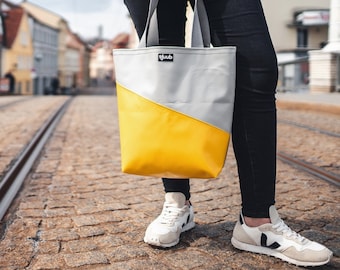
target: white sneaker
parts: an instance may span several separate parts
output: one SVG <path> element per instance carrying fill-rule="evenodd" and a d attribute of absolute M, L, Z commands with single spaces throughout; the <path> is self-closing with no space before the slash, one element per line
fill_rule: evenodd
<path fill-rule="evenodd" d="M 177 192 L 170 192 L 165 194 L 165 202 L 161 213 L 148 227 L 145 234 L 144 240 L 147 244 L 163 247 L 171 247 L 175 245 L 179 242 L 180 234 L 193 228 L 195 225 L 194 220 L 193 222 L 194 216 L 193 207 L 186 205 L 186 199 L 183 193 Z"/>
<path fill-rule="evenodd" d="M 236 223 L 231 241 L 233 246 L 238 249 L 267 255 L 276 257 L 293 264 L 300 266 L 316 266 L 323 265 L 329 262 L 332 256 L 332 252 L 324 246 L 318 243 L 309 240 L 290 229 L 279 216 L 274 206 L 269 208 L 271 223 L 262 225 L 257 227 L 249 227 L 245 224 L 243 214 L 240 215 L 240 220 Z"/>

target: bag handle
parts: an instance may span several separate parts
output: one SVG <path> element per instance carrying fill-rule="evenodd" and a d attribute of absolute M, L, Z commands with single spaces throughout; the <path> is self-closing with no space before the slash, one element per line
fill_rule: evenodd
<path fill-rule="evenodd" d="M 191 38 L 191 47 L 210 47 L 210 43 L 211 41 L 209 23 L 207 14 L 203 0 L 195 0 L 194 11 L 193 24 Z M 159 36 L 157 14 L 157 7 L 159 0 L 150 0 L 148 15 L 146 24 L 145 29 L 138 47 L 159 46 Z"/>

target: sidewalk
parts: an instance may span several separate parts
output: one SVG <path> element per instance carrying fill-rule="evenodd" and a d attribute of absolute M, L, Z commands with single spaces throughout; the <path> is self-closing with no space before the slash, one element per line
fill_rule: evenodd
<path fill-rule="evenodd" d="M 232 231 L 239 214 L 241 202 L 236 162 L 231 148 L 228 154 L 224 170 L 217 179 L 209 180 L 192 179 L 191 184 L 192 202 L 194 207 L 196 226 L 193 230 L 182 234 L 180 243 L 175 247 L 168 249 L 153 248 L 143 242 L 145 228 L 161 211 L 164 198 L 163 187 L 159 178 L 135 176 L 121 173 L 116 96 L 80 96 L 75 98 L 47 146 L 39 162 L 31 173 L 29 181 L 23 189 L 7 228 L 6 232 L 0 242 L 0 270 L 70 269 L 93 270 L 170 270 L 174 269 L 187 270 L 295 270 L 302 269 L 271 257 L 243 252 L 234 249 L 230 242 Z M 339 218 L 339 189 L 331 185 L 315 179 L 279 161 L 278 165 L 277 206 L 281 216 L 291 227 L 307 237 L 327 245 L 336 255 L 330 264 L 319 269 L 335 270 L 340 269 Z M 289 96 L 280 96 L 279 101 Z"/>
<path fill-rule="evenodd" d="M 304 92 L 302 93 L 277 93 L 276 97 L 277 97 L 277 108 L 288 109 L 311 110 L 316 110 L 320 112 L 323 112 L 335 114 L 340 114 L 340 92 L 328 93 L 314 93 Z"/>

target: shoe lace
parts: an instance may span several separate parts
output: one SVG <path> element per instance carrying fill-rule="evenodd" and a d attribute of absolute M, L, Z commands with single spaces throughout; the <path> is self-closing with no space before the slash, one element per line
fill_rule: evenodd
<path fill-rule="evenodd" d="M 162 213 L 160 217 L 160 223 L 166 225 L 173 225 L 178 218 L 179 217 L 180 217 L 184 210 L 181 208 L 176 207 L 171 204 L 169 204 L 165 203 L 164 206 Z"/>
<path fill-rule="evenodd" d="M 276 231 L 281 232 L 286 236 L 290 238 L 294 239 L 302 243 L 302 242 L 306 240 L 306 238 L 302 236 L 298 233 L 292 230 L 289 226 L 285 224 L 283 220 L 280 220 L 280 221 L 272 226 Z"/>

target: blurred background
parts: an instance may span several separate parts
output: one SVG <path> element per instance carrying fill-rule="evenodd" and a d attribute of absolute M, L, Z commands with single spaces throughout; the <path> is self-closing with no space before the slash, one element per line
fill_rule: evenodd
<path fill-rule="evenodd" d="M 138 42 L 134 27 L 122 0 L 104 0 L 100 1 L 80 0 L 47 0 L 13 1 L 0 0 L 1 13 L 0 54 L 0 94 L 22 95 L 71 94 L 78 89 L 104 84 L 114 86 L 115 78 L 112 50 L 116 48 L 135 48 Z M 288 0 L 282 1 L 262 0 L 263 6 L 278 59 L 279 73 L 278 92 L 338 92 L 340 88 L 340 0 Z M 188 28 L 192 17 L 192 10 L 188 8 Z"/>

